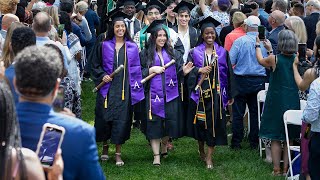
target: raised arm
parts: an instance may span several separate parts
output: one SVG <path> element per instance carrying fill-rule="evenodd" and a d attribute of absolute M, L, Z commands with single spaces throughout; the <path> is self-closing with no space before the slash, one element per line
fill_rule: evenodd
<path fill-rule="evenodd" d="M 308 89 L 310 85 L 313 81 L 315 79 L 314 70 L 313 68 L 308 69 L 305 73 L 304 72 L 303 79 L 300 75 L 298 71 L 298 66 L 299 62 L 298 57 L 297 55 L 293 64 L 293 69 L 295 81 L 300 91 L 304 91 Z"/>
<path fill-rule="evenodd" d="M 273 55 L 273 53 L 270 41 L 266 39 L 263 43 L 265 48 L 267 49 L 268 53 L 268 57 L 264 58 L 263 58 L 261 50 L 261 44 L 259 39 L 257 36 L 256 41 L 255 47 L 256 51 L 256 57 L 260 65 L 265 66 L 263 67 L 268 68 L 272 67 L 274 70 L 276 65 L 275 59 L 275 55 Z"/>

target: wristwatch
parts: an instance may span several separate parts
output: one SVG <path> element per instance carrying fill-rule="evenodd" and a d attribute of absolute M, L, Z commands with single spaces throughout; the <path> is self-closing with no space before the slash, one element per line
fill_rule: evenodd
<path fill-rule="evenodd" d="M 256 48 L 260 48 L 260 44 L 256 44 L 255 47 Z"/>
<path fill-rule="evenodd" d="M 272 49 L 271 51 L 268 51 L 267 53 L 268 55 L 273 54 L 273 53 Z"/>

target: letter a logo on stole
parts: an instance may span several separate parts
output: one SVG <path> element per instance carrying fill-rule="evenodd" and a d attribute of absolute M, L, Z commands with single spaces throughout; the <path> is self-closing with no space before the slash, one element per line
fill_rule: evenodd
<path fill-rule="evenodd" d="M 169 85 L 168 84 L 169 88 L 171 85 L 174 86 L 175 86 L 173 80 L 171 78 Z"/>
<path fill-rule="evenodd" d="M 134 85 L 134 89 L 136 89 L 136 87 L 140 88 L 140 85 L 139 87 L 137 80 Z"/>
<path fill-rule="evenodd" d="M 161 101 L 158 95 L 156 95 L 156 97 L 154 101 L 155 102 L 159 101 L 160 103 Z"/>

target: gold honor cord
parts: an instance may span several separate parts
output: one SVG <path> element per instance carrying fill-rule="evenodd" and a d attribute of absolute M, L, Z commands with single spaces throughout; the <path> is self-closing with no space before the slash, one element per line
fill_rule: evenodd
<path fill-rule="evenodd" d="M 126 100 L 125 99 L 124 89 L 125 87 L 126 71 L 127 57 L 126 47 L 126 43 L 124 43 L 125 47 L 123 48 L 125 48 L 124 55 L 125 55 L 124 62 L 124 72 L 123 76 L 122 89 L 122 101 Z"/>
<path fill-rule="evenodd" d="M 211 114 L 212 113 L 213 133 L 213 137 L 215 137 L 215 132 L 214 125 L 215 121 L 214 116 L 214 104 L 213 97 L 214 99 L 212 88 L 213 90 L 213 86 L 215 86 L 215 73 L 216 75 L 215 69 L 216 69 L 215 67 L 217 66 L 217 62 L 212 62 L 209 64 L 213 65 L 213 83 L 211 86 L 211 81 L 209 73 L 208 76 L 208 80 L 209 86 L 211 97 L 212 110 Z M 213 50 L 211 58 L 211 61 L 216 61 L 217 57 L 216 59 L 216 52 L 214 47 Z M 207 65 L 209 65 L 208 59 L 207 61 Z M 206 128 L 207 130 L 207 126 L 206 124 Z"/>
<path fill-rule="evenodd" d="M 152 120 L 152 116 L 151 105 L 151 91 L 150 89 L 149 96 L 150 96 L 149 101 L 149 120 Z"/>

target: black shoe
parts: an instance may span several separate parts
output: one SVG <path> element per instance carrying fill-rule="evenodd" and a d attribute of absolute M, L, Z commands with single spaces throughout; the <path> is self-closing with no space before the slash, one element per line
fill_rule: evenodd
<path fill-rule="evenodd" d="M 258 148 L 258 145 L 251 145 L 250 143 L 250 149 L 255 150 L 259 149 Z"/>

